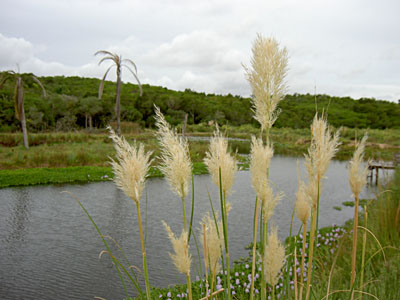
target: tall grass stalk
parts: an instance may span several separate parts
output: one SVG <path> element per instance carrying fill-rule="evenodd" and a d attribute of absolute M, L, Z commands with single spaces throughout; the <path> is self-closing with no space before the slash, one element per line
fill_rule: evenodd
<path fill-rule="evenodd" d="M 311 144 L 308 150 L 308 153 L 305 158 L 305 163 L 309 182 L 308 185 L 308 193 L 312 200 L 311 225 L 310 229 L 309 256 L 306 290 L 306 300 L 308 300 L 310 295 L 310 290 L 312 278 L 314 249 L 316 242 L 315 235 L 318 230 L 319 205 L 322 181 L 321 181 L 329 166 L 331 160 L 337 151 L 339 143 L 339 132 L 337 132 L 332 136 L 326 120 L 324 116 L 320 117 L 319 118 L 316 112 L 311 128 Z"/>
<path fill-rule="evenodd" d="M 222 185 L 221 168 L 219 168 L 220 188 L 221 212 L 222 211 L 223 211 L 222 216 L 223 220 L 223 229 L 225 245 L 225 255 L 227 274 L 226 273 L 227 282 L 226 282 L 228 294 L 228 300 L 231 299 L 231 292 L 230 271 L 230 261 L 228 237 L 227 218 L 226 199 L 226 195 L 225 191 L 222 190 Z"/>
<path fill-rule="evenodd" d="M 208 262 L 207 243 L 207 239 L 206 228 L 206 224 L 204 223 L 202 224 L 203 238 L 203 250 L 205 270 L 206 282 L 206 299 L 208 299 L 208 285 L 209 287 L 208 278 Z"/>
<path fill-rule="evenodd" d="M 140 238 L 141 244 L 142 256 L 144 272 L 145 277 L 146 293 L 148 299 L 150 299 L 150 287 L 149 280 L 147 263 L 146 252 L 146 248 L 144 242 L 143 232 L 142 225 L 140 208 L 140 204 L 138 203 L 137 203 L 137 209 L 138 221 Z"/>
<path fill-rule="evenodd" d="M 188 192 L 189 181 L 192 177 L 192 164 L 190 160 L 189 149 L 187 139 L 178 136 L 175 130 L 172 130 L 171 127 L 165 119 L 159 108 L 155 106 L 157 133 L 157 137 L 161 147 L 161 155 L 162 165 L 160 168 L 162 172 L 166 177 L 173 191 L 181 198 L 182 202 L 184 229 L 187 233 L 187 225 L 185 203 L 185 199 Z"/>
<path fill-rule="evenodd" d="M 349 183 L 355 199 L 354 208 L 353 235 L 352 255 L 351 276 L 350 289 L 353 289 L 353 287 L 356 275 L 356 265 L 357 243 L 358 217 L 359 199 L 359 195 L 367 180 L 368 171 L 368 167 L 361 168 L 361 164 L 363 160 L 364 155 L 364 151 L 367 138 L 367 135 L 365 135 L 362 140 L 358 143 L 352 159 L 350 162 L 349 175 Z M 352 300 L 354 296 L 354 293 L 352 293 Z"/>
<path fill-rule="evenodd" d="M 265 267 L 264 274 L 267 283 L 271 286 L 272 290 L 272 299 L 275 299 L 275 286 L 277 285 L 279 277 L 279 273 L 282 268 L 284 264 L 285 258 L 285 249 L 283 245 L 279 242 L 277 228 L 273 227 L 270 232 L 268 238 L 268 243 L 265 248 L 265 252 L 263 258 L 263 263 Z"/>
<path fill-rule="evenodd" d="M 304 283 L 304 271 L 305 259 L 307 235 L 307 226 L 308 220 L 310 216 L 311 197 L 309 195 L 307 191 L 308 188 L 304 182 L 300 180 L 300 172 L 298 167 L 298 190 L 296 194 L 296 198 L 295 209 L 297 217 L 302 222 L 303 230 L 302 250 L 300 270 L 301 274 L 300 279 L 300 284 L 299 299 L 302 299 Z M 296 261 L 294 264 L 296 265 Z"/>
<path fill-rule="evenodd" d="M 116 155 L 117 161 L 112 160 L 111 163 L 114 174 L 114 181 L 118 188 L 122 189 L 128 197 L 130 197 L 136 205 L 137 209 L 140 238 L 142 252 L 143 266 L 146 289 L 146 295 L 147 299 L 150 299 L 150 288 L 145 246 L 143 233 L 140 206 L 140 200 L 145 183 L 145 179 L 149 169 L 151 161 L 150 160 L 151 152 L 145 152 L 142 144 L 131 146 L 123 137 L 119 137 L 110 127 L 110 138 L 113 140 L 115 149 L 117 153 Z"/>
<path fill-rule="evenodd" d="M 228 295 L 227 298 L 231 300 L 230 273 L 229 252 L 228 239 L 227 208 L 226 197 L 231 191 L 237 169 L 237 165 L 235 160 L 228 152 L 228 141 L 222 136 L 217 127 L 210 142 L 209 150 L 206 154 L 204 161 L 211 175 L 213 182 L 219 187 L 221 210 L 225 250 L 225 257 L 227 274 L 226 275 L 227 280 L 226 285 Z"/>
<path fill-rule="evenodd" d="M 295 243 L 294 252 L 294 263 L 292 264 L 293 268 L 294 278 L 294 284 L 295 300 L 299 300 L 298 293 L 298 289 L 297 272 L 296 268 L 297 258 L 297 237 L 294 237 L 294 245 Z M 290 267 L 290 263 L 288 263 L 289 268 Z M 289 297 L 290 299 L 290 296 Z"/>
<path fill-rule="evenodd" d="M 266 141 L 267 147 L 271 146 L 270 141 L 269 133 L 280 112 L 277 108 L 278 103 L 283 99 L 286 89 L 285 79 L 287 72 L 288 57 L 286 48 L 281 49 L 278 42 L 273 38 L 266 38 L 258 34 L 253 44 L 252 51 L 251 68 L 245 67 L 244 68 L 254 96 L 252 99 L 252 109 L 254 113 L 254 118 L 261 124 L 261 137 L 264 129 L 266 133 Z M 267 222 L 264 215 L 260 224 L 262 231 L 260 240 L 261 244 L 260 254 L 264 256 L 264 246 L 267 240 Z M 250 299 L 253 300 L 254 296 L 254 273 L 252 270 Z M 265 297 L 265 279 L 263 275 L 261 277 L 261 298 Z M 264 181 L 269 181 L 269 176 L 268 172 L 269 166 L 269 162 L 267 169 L 263 175 Z M 264 211 L 266 203 L 262 197 L 258 197 L 261 199 L 261 211 Z M 256 244 L 255 242 L 253 252 L 255 251 Z M 253 254 L 253 267 L 255 258 Z M 256 231 L 253 238 L 255 241 Z M 264 266 L 262 266 L 263 272 L 264 274 Z M 260 139 L 262 144 L 262 137 Z"/>
<path fill-rule="evenodd" d="M 366 251 L 367 233 L 368 232 L 364 231 L 363 234 L 362 250 L 361 265 L 360 284 L 360 287 L 359 287 L 361 291 L 363 290 L 364 276 L 365 258 Z M 364 227 L 367 228 L 368 222 L 368 218 L 367 207 L 368 206 L 364 205 Z"/>
<path fill-rule="evenodd" d="M 190 277 L 191 257 L 189 250 L 188 239 L 188 235 L 186 230 L 182 230 L 180 237 L 176 237 L 169 226 L 163 221 L 163 224 L 166 230 L 174 250 L 174 254 L 170 253 L 169 254 L 178 271 L 186 276 L 189 298 L 191 300 L 192 300 L 192 290 Z"/>
<path fill-rule="evenodd" d="M 256 199 L 256 203 L 255 208 L 256 206 L 255 213 L 255 218 L 253 226 L 253 241 L 252 260 L 252 265 L 251 280 L 252 278 L 251 285 L 251 298 L 253 295 L 254 283 L 255 269 L 256 255 L 257 235 L 257 229 L 259 210 L 259 200 L 257 196 Z"/>
<path fill-rule="evenodd" d="M 301 272 L 300 277 L 300 289 L 299 294 L 300 298 L 298 299 L 302 299 L 304 283 L 304 275 L 305 259 L 306 247 L 306 243 L 307 237 L 306 239 L 307 233 L 307 221 L 304 225 L 303 232 L 302 251 L 301 257 L 301 261 L 300 272 Z"/>

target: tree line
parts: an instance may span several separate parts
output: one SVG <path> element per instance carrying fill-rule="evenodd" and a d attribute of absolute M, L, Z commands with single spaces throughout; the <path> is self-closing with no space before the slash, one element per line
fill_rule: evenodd
<path fill-rule="evenodd" d="M 47 97 L 41 96 L 41 88 L 31 74 L 21 74 L 25 87 L 25 106 L 26 124 L 30 131 L 66 131 L 85 128 L 103 128 L 116 119 L 115 106 L 116 87 L 114 82 L 105 81 L 102 98 L 98 100 L 98 91 L 101 80 L 92 78 L 55 76 L 37 77 L 46 89 Z M 221 95 L 201 93 L 187 89 L 183 92 L 146 84 L 142 85 L 143 93 L 140 97 L 140 90 L 137 85 L 129 83 L 122 83 L 120 96 L 121 108 L 121 121 L 137 122 L 144 127 L 154 127 L 154 103 L 160 108 L 169 123 L 176 125 L 182 123 L 187 113 L 187 124 L 209 123 L 210 121 L 237 126 L 247 124 L 258 125 L 252 117 L 250 98 L 231 95 Z M 336 127 L 344 126 L 349 127 L 382 129 L 389 128 L 400 128 L 400 104 L 371 98 L 363 98 L 356 100 L 349 97 L 337 97 L 325 95 L 295 94 L 285 96 L 284 100 L 279 103 L 280 115 L 274 127 L 308 128 L 314 116 L 316 109 L 320 112 L 324 111 L 327 116 L 330 124 Z M 9 81 L 4 83 L 3 87 L 0 91 L 0 132 L 12 132 L 20 130 L 20 123 L 15 116 L 14 98 L 15 82 Z"/>

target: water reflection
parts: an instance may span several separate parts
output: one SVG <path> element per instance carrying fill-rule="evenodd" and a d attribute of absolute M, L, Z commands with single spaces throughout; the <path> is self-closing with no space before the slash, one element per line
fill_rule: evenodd
<path fill-rule="evenodd" d="M 20 188 L 16 188 L 14 195 L 15 197 L 12 204 L 11 213 L 9 216 L 9 220 L 5 221 L 9 224 L 10 231 L 5 241 L 11 248 L 16 249 L 19 241 L 23 242 L 24 238 L 29 227 L 29 220 L 31 208 L 32 204 L 30 200 L 30 195 L 26 189 Z"/>

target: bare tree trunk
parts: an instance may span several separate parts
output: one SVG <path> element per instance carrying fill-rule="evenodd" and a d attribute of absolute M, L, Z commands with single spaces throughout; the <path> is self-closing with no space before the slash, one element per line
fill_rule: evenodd
<path fill-rule="evenodd" d="M 89 130 L 92 131 L 92 117 L 93 116 L 89 115 Z"/>
<path fill-rule="evenodd" d="M 121 135 L 120 122 L 120 97 L 121 83 L 121 79 L 120 72 L 118 69 L 117 74 L 117 82 L 116 101 L 116 109 L 117 125 L 116 132 L 119 137 Z"/>
<path fill-rule="evenodd" d="M 17 86 L 17 110 L 19 110 L 19 119 L 20 119 L 23 136 L 24 145 L 26 149 L 29 149 L 28 133 L 27 132 L 25 115 L 24 110 L 24 92 L 22 80 L 19 76 Z"/>
<path fill-rule="evenodd" d="M 28 132 L 27 134 L 26 122 L 24 110 L 24 107 L 22 106 L 20 113 L 21 124 L 23 136 L 24 145 L 26 149 L 29 149 Z"/>
<path fill-rule="evenodd" d="M 85 114 L 85 129 L 87 129 L 88 120 L 88 116 L 86 112 Z"/>
<path fill-rule="evenodd" d="M 185 137 L 185 133 L 187 124 L 188 115 L 186 112 L 184 119 L 184 121 L 182 129 L 182 137 Z"/>

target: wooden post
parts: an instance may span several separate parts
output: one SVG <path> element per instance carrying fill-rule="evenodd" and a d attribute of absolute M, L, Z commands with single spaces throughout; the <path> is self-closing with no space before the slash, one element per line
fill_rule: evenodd
<path fill-rule="evenodd" d="M 379 168 L 377 167 L 375 167 L 376 171 L 376 185 L 378 185 L 379 170 Z"/>

